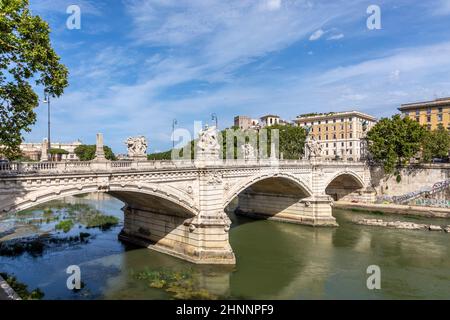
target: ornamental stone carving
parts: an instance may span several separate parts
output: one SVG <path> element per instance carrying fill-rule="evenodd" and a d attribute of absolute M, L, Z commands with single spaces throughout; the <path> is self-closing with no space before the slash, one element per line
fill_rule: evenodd
<path fill-rule="evenodd" d="M 242 150 L 242 154 L 243 154 L 245 160 L 254 160 L 258 157 L 256 157 L 255 148 L 250 144 L 247 143 L 241 146 Z"/>
<path fill-rule="evenodd" d="M 320 159 L 322 155 L 322 145 L 319 141 L 318 142 L 314 136 L 308 136 L 305 143 L 306 146 L 305 151 L 306 155 L 305 153 L 306 158 L 310 160 L 313 159 Z"/>
<path fill-rule="evenodd" d="M 147 154 L 147 148 L 148 146 L 146 138 L 143 136 L 140 136 L 136 137 L 129 137 L 125 143 L 126 143 L 128 150 L 128 157 L 133 159 L 140 160 L 146 160 Z"/>
<path fill-rule="evenodd" d="M 209 174 L 208 178 L 207 183 L 213 185 L 217 185 L 222 183 L 222 176 L 221 174 L 216 172 L 213 172 Z"/>
<path fill-rule="evenodd" d="M 221 148 L 219 143 L 217 130 L 215 126 L 211 127 L 205 126 L 204 130 L 200 131 L 199 138 L 197 144 L 197 157 L 202 160 L 215 160 L 219 159 L 220 152 Z"/>

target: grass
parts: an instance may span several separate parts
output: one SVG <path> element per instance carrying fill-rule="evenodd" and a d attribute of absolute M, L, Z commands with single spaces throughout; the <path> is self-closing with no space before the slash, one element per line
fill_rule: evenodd
<path fill-rule="evenodd" d="M 65 233 L 67 233 L 73 228 L 74 224 L 75 223 L 71 220 L 64 220 L 60 222 L 55 226 L 56 231 L 57 230 L 61 230 Z"/>
<path fill-rule="evenodd" d="M 120 220 L 116 217 L 112 216 L 107 216 L 100 214 L 95 214 L 87 217 L 86 222 L 86 227 L 89 228 L 99 228 L 103 230 L 106 230 L 118 224 Z"/>
<path fill-rule="evenodd" d="M 195 282 L 192 272 L 186 271 L 173 271 L 164 269 L 154 270 L 147 269 L 141 272 L 140 272 L 135 275 L 135 279 L 146 281 L 149 287 L 159 289 L 163 289 L 175 299 L 188 300 L 214 300 L 219 298 L 206 290 L 198 287 Z"/>
<path fill-rule="evenodd" d="M 28 286 L 23 283 L 19 282 L 15 276 L 10 275 L 6 273 L 0 273 L 0 274 L 14 291 L 24 300 L 40 300 L 44 297 L 44 293 L 38 288 L 30 292 L 28 289 Z"/>

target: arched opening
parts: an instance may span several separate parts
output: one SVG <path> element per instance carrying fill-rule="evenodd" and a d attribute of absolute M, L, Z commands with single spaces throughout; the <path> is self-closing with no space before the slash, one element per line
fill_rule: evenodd
<path fill-rule="evenodd" d="M 308 209 L 302 200 L 311 196 L 311 194 L 300 182 L 288 177 L 276 176 L 278 177 L 269 177 L 258 180 L 250 185 L 243 187 L 236 197 L 227 208 L 234 208 L 235 213 L 239 215 L 249 216 L 255 218 L 276 220 L 288 222 L 299 223 L 305 222 L 309 218 L 313 217 L 307 213 Z"/>
<path fill-rule="evenodd" d="M 356 200 L 360 196 L 360 192 L 364 186 L 362 182 L 359 178 L 352 174 L 345 173 L 337 176 L 328 184 L 325 190 L 325 193 L 333 198 L 334 201 L 351 201 Z"/>
<path fill-rule="evenodd" d="M 139 193 L 131 188 L 113 189 L 107 192 L 91 192 L 88 187 L 84 190 L 69 189 L 58 192 L 25 197 L 22 202 L 16 201 L 14 206 L 8 205 L 10 214 L 3 215 L 0 224 L 0 247 L 8 254 L 10 249 L 26 252 L 26 248 L 39 246 L 39 251 L 44 248 L 46 244 L 62 243 L 66 238 L 71 243 L 82 243 L 92 235 L 97 235 L 107 228 L 122 240 L 143 247 L 147 247 L 176 256 L 181 256 L 187 252 L 194 252 L 197 244 L 189 238 L 189 228 L 190 222 L 196 215 L 195 209 L 189 207 L 182 198 L 177 200 L 164 189 L 161 191 L 143 190 Z M 89 201 L 96 202 L 105 209 L 88 205 Z M 106 196 L 114 201 L 99 199 Z M 13 239 L 15 243 L 6 243 Z"/>

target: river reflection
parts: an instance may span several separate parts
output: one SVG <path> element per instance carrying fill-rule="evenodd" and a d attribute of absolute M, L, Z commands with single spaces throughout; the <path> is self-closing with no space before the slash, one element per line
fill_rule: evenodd
<path fill-rule="evenodd" d="M 40 288 L 45 294 L 45 299 L 173 299 L 176 295 L 178 282 L 157 288 L 144 274 L 152 276 L 155 272 L 169 279 L 185 276 L 184 285 L 189 282 L 189 291 L 200 290 L 212 298 L 270 299 L 406 299 L 450 299 L 450 235 L 425 231 L 396 230 L 356 225 L 351 221 L 372 215 L 340 210 L 333 211 L 341 227 L 337 228 L 316 228 L 231 216 L 233 223 L 230 233 L 230 241 L 237 258 L 237 265 L 233 267 L 199 266 L 153 251 L 124 244 L 117 239 L 123 223 L 122 202 L 109 197 L 97 198 L 91 195 L 87 197 L 65 199 L 66 203 L 88 205 L 106 214 L 118 217 L 121 223 L 108 230 L 89 229 L 90 235 L 86 241 L 45 247 L 40 255 L 33 255 L 27 252 L 10 256 L 0 256 L 0 271 L 12 274 L 31 288 Z M 42 216 L 42 208 L 23 216 L 4 217 L 0 224 L 0 241 L 6 243 L 16 236 L 27 237 L 44 232 L 49 237 L 65 237 L 65 233 L 55 235 L 47 221 L 36 224 L 26 222 Z M 84 288 L 78 292 L 69 291 L 66 287 L 67 275 L 65 271 L 69 265 L 80 265 Z M 366 270 L 369 265 L 379 265 L 382 273 L 382 290 L 369 291 L 366 286 Z M 383 215 L 383 219 L 417 220 L 388 215 Z M 79 227 L 67 235 L 77 234 L 85 230 Z M 436 224 L 450 224 L 444 220 L 432 220 Z"/>

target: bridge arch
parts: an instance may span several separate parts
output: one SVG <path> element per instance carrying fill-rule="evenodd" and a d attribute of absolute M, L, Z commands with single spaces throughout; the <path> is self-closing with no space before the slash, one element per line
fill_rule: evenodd
<path fill-rule="evenodd" d="M 325 182 L 325 193 L 331 196 L 335 201 L 342 200 L 351 200 L 352 194 L 362 189 L 366 186 L 362 177 L 356 173 L 352 171 L 342 171 L 335 174 L 329 179 Z"/>
<path fill-rule="evenodd" d="M 229 191 L 224 203 L 224 209 L 237 197 L 244 191 L 253 185 L 265 180 L 272 179 L 284 180 L 290 182 L 292 186 L 295 186 L 302 191 L 305 195 L 305 197 L 309 197 L 313 195 L 312 191 L 306 183 L 301 179 L 293 175 L 285 173 L 274 173 L 272 174 L 266 173 L 260 174 L 250 177 L 244 178 L 242 182 L 239 183 Z"/>
<path fill-rule="evenodd" d="M 136 206 L 144 206 L 151 201 L 157 201 L 159 206 L 163 209 L 169 209 L 176 210 L 178 214 L 184 214 L 192 217 L 198 215 L 198 208 L 193 204 L 193 200 L 176 189 L 156 184 L 144 184 L 134 185 L 130 184 L 122 185 L 112 185 L 100 186 L 96 183 L 92 184 L 74 186 L 74 185 L 58 188 L 46 188 L 45 191 L 37 191 L 31 192 L 23 196 L 16 197 L 5 201 L 0 207 L 0 212 L 13 213 L 21 211 L 52 201 L 61 199 L 65 197 L 91 193 L 103 192 L 107 193 L 129 205 Z"/>

